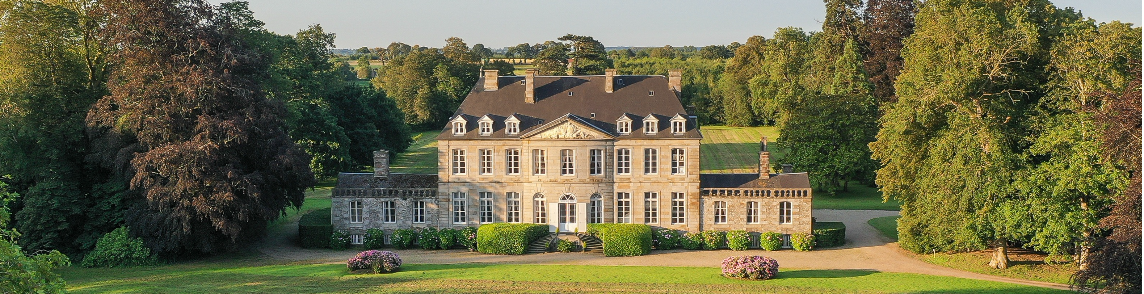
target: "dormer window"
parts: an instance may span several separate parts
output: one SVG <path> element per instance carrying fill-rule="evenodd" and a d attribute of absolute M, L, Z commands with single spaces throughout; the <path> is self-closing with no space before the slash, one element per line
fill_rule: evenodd
<path fill-rule="evenodd" d="M 479 125 L 479 134 L 482 136 L 489 136 L 492 132 L 492 126 L 493 120 L 486 115 L 478 121 Z"/>
<path fill-rule="evenodd" d="M 677 114 L 671 121 L 672 133 L 678 135 L 682 134 L 686 132 L 686 118 L 682 117 L 682 116 Z"/>
<path fill-rule="evenodd" d="M 506 123 L 506 129 L 505 131 L 507 135 L 515 135 L 519 133 L 520 129 L 519 125 L 520 123 L 519 118 L 518 120 L 515 116 L 511 116 L 505 121 Z"/>
<path fill-rule="evenodd" d="M 625 115 L 617 120 L 617 133 L 621 135 L 629 135 L 631 132 L 631 126 L 632 120 Z"/>
<path fill-rule="evenodd" d="M 649 89 L 648 96 L 654 96 L 654 91 L 650 90 Z"/>
<path fill-rule="evenodd" d="M 658 119 L 653 116 L 649 114 L 644 120 L 644 133 L 647 135 L 655 135 L 658 130 Z"/>
<path fill-rule="evenodd" d="M 466 132 L 466 122 L 463 117 L 459 116 L 457 118 L 452 121 L 453 131 L 453 135 L 457 136 L 461 136 L 465 134 Z"/>

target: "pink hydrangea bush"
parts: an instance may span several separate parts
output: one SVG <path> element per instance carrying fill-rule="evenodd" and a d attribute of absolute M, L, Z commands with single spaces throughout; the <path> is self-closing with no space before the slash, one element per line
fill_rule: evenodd
<path fill-rule="evenodd" d="M 369 269 L 376 273 L 386 273 L 395 272 L 401 266 L 402 262 L 399 256 L 395 253 L 390 251 L 369 250 L 361 252 L 356 256 L 348 260 L 347 265 L 351 271 Z"/>
<path fill-rule="evenodd" d="M 725 277 L 759 280 L 764 280 L 773 278 L 778 272 L 779 266 L 777 261 L 771 258 L 762 256 L 733 256 L 723 260 L 721 265 L 722 273 Z"/>

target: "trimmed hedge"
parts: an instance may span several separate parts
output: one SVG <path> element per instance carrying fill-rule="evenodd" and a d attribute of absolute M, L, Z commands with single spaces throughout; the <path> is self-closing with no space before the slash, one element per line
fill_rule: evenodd
<path fill-rule="evenodd" d="M 765 250 L 769 251 L 773 251 L 781 249 L 783 244 L 783 239 L 781 234 L 774 232 L 765 232 L 760 235 L 760 247 Z"/>
<path fill-rule="evenodd" d="M 813 231 L 815 242 L 814 246 L 819 248 L 840 246 L 845 244 L 845 236 L 846 228 L 844 223 L 840 222 L 815 222 Z"/>
<path fill-rule="evenodd" d="M 743 230 L 733 230 L 726 233 L 727 247 L 732 250 L 739 251 L 747 250 L 750 245 L 751 241 L 750 235 L 747 231 Z"/>
<path fill-rule="evenodd" d="M 710 231 L 702 231 L 703 244 L 702 245 L 704 250 L 716 250 L 721 248 L 725 243 L 725 232 L 712 230 Z"/>
<path fill-rule="evenodd" d="M 521 255 L 525 253 L 529 244 L 536 240 L 550 233 L 548 225 L 540 224 L 495 223 L 482 225 L 477 229 L 477 250 L 482 253 L 489 254 L 506 254 Z"/>
<path fill-rule="evenodd" d="M 330 240 L 333 233 L 333 228 L 330 217 L 331 217 L 330 210 L 326 209 L 314 210 L 302 216 L 299 221 L 299 239 L 301 247 L 306 248 L 328 248 L 330 244 Z"/>
<path fill-rule="evenodd" d="M 636 256 L 645 255 L 650 252 L 652 244 L 652 230 L 650 226 L 639 224 L 590 224 L 588 232 L 600 238 L 603 244 L 603 251 L 605 256 Z"/>

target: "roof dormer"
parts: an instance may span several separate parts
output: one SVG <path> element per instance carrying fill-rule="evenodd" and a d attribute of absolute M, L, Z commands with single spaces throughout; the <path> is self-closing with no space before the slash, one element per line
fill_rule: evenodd
<path fill-rule="evenodd" d="M 658 118 L 656 118 L 654 114 L 650 114 L 643 119 L 644 134 L 649 135 L 655 135 L 658 131 Z"/>
<path fill-rule="evenodd" d="M 459 115 L 451 121 L 454 136 L 463 136 L 466 132 L 466 126 L 467 122 L 462 115 Z"/>
<path fill-rule="evenodd" d="M 627 116 L 629 115 L 625 114 L 618 119 L 616 125 L 618 130 L 616 130 L 619 135 L 630 135 L 632 127 L 632 119 Z"/>
<path fill-rule="evenodd" d="M 493 129 L 492 125 L 493 121 L 487 114 L 478 120 L 478 131 L 481 136 L 487 136 L 491 135 Z"/>
<path fill-rule="evenodd" d="M 686 126 L 687 118 L 686 118 L 680 114 L 675 115 L 670 121 L 671 125 L 671 132 L 675 135 L 682 135 L 687 131 Z"/>
<path fill-rule="evenodd" d="M 505 120 L 506 126 L 505 131 L 506 135 L 515 135 L 519 134 L 520 130 L 520 121 L 515 114 L 509 117 Z"/>

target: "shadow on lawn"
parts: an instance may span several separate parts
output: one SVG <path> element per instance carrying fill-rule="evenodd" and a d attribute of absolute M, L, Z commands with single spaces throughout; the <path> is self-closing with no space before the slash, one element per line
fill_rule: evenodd
<path fill-rule="evenodd" d="M 879 272 L 875 270 L 867 270 L 859 269 L 857 270 L 780 270 L 776 278 L 781 279 L 785 279 L 789 278 L 794 279 L 831 278 L 848 278 L 866 276 Z"/>

